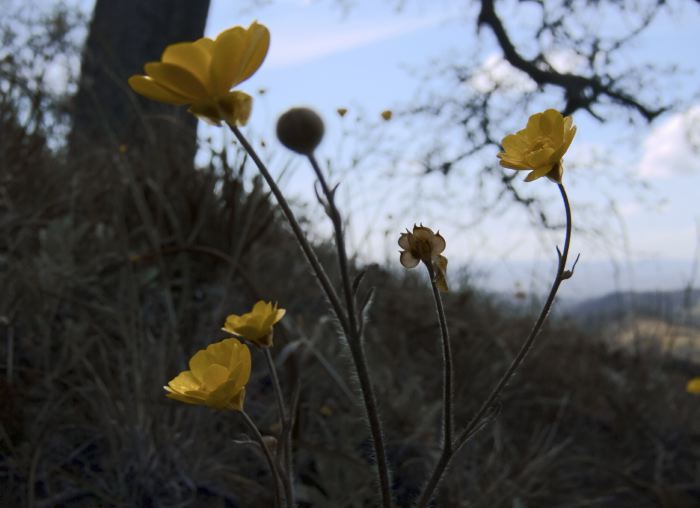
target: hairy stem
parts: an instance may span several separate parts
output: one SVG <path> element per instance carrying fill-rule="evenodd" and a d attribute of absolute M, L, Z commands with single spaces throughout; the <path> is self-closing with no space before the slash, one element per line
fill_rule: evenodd
<path fill-rule="evenodd" d="M 273 359 L 269 348 L 263 348 L 264 355 L 268 370 L 270 374 L 278 408 L 279 416 L 282 427 L 280 438 L 280 447 L 282 451 L 282 460 L 286 474 L 283 478 L 286 500 L 288 508 L 293 508 L 295 504 L 294 498 L 292 461 L 291 450 L 291 421 L 287 414 L 285 407 L 282 389 Z"/>
<path fill-rule="evenodd" d="M 255 424 L 246 412 L 240 411 L 241 414 L 247 426 L 263 451 L 275 483 L 275 504 L 276 508 L 281 508 L 282 490 L 278 468 L 260 432 Z"/>
<path fill-rule="evenodd" d="M 329 278 L 304 234 L 295 216 L 274 179 L 252 146 L 234 124 L 228 123 L 229 127 L 237 139 L 253 160 L 261 174 L 270 188 L 291 228 L 309 264 L 314 272 L 336 315 L 344 331 L 348 333 L 349 328 L 348 319 L 343 309 L 340 301 L 331 283 Z"/>
<path fill-rule="evenodd" d="M 435 281 L 435 275 L 433 267 L 427 263 L 426 264 L 430 279 L 441 332 L 443 356 L 443 448 L 443 454 L 451 455 L 453 442 L 453 365 L 450 340 L 442 297 Z"/>
<path fill-rule="evenodd" d="M 326 200 L 327 212 L 333 224 L 339 265 L 347 308 L 350 328 L 348 336 L 348 342 L 359 381 L 377 463 L 377 472 L 383 508 L 391 508 L 391 497 L 389 473 L 381 424 L 378 414 L 376 399 L 372 386 L 358 322 L 355 300 L 351 282 L 345 245 L 341 215 L 335 203 L 334 191 L 330 188 L 314 155 L 309 153 L 308 157 L 320 184 Z"/>
<path fill-rule="evenodd" d="M 481 421 L 489 412 L 502 391 L 528 355 L 550 311 L 557 292 L 562 282 L 571 277 L 572 273 L 565 269 L 569 251 L 572 227 L 571 209 L 564 186 L 560 183 L 558 187 L 563 201 L 566 217 L 566 229 L 563 249 L 559 255 L 559 260 L 556 275 L 547 298 L 533 328 L 508 368 L 479 409 L 455 441 L 452 453 L 442 455 L 424 489 L 417 504 L 418 508 L 425 508 L 431 500 L 435 491 L 441 480 L 447 467 L 454 456 L 474 434 Z"/>

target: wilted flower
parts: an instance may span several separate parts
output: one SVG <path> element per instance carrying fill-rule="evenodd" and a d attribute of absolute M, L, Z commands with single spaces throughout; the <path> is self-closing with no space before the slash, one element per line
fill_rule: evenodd
<path fill-rule="evenodd" d="M 435 273 L 435 281 L 439 289 L 443 291 L 448 291 L 446 279 L 447 258 L 441 255 L 446 246 L 445 239 L 440 235 L 439 230 L 436 234 L 429 228 L 421 226 L 414 225 L 412 233 L 407 229 L 406 233 L 401 234 L 398 243 L 403 250 L 400 254 L 400 261 L 403 266 L 407 268 L 413 268 L 418 265 L 421 261 L 427 265 L 432 267 Z"/>
<path fill-rule="evenodd" d="M 269 347 L 272 345 L 273 333 L 273 325 L 280 321 L 286 313 L 285 309 L 278 308 L 276 303 L 266 302 L 261 300 L 256 303 L 251 312 L 241 315 L 229 315 L 226 320 L 223 330 L 263 347 Z"/>
<path fill-rule="evenodd" d="M 143 96 L 161 102 L 179 105 L 190 104 L 189 112 L 204 120 L 217 125 L 221 120 L 236 124 L 244 125 L 251 114 L 252 97 L 240 91 L 230 91 L 233 87 L 248 79 L 261 65 L 269 49 L 270 35 L 268 29 L 254 21 L 247 29 L 237 26 L 222 32 L 216 39 L 202 38 L 194 42 L 186 42 L 169 45 L 164 51 L 160 62 L 150 62 L 145 65 L 146 75 L 133 75 L 128 82 L 132 89 Z"/>
<path fill-rule="evenodd" d="M 383 110 L 385 111 L 381 112 L 381 117 L 384 119 L 382 120 L 388 121 L 392 118 L 393 114 L 391 110 Z"/>
<path fill-rule="evenodd" d="M 572 116 L 563 117 L 557 110 L 549 109 L 541 113 L 534 114 L 529 118 L 526 128 L 504 138 L 501 143 L 504 150 L 496 155 L 500 160 L 501 166 L 512 169 L 531 171 L 524 180 L 529 181 L 545 176 L 558 183 L 561 183 L 563 172 L 562 158 L 569 147 L 576 132 L 576 127 L 572 125 Z"/>
<path fill-rule="evenodd" d="M 236 339 L 230 338 L 210 345 L 204 350 L 198 351 L 189 361 L 190 370 L 182 372 L 164 387 L 167 392 L 166 396 L 185 403 L 209 406 L 217 409 L 242 410 L 245 394 L 245 386 L 249 380 L 251 369 L 251 356 L 248 347 Z"/>
<path fill-rule="evenodd" d="M 700 395 L 700 377 L 695 377 L 688 381 L 686 388 L 687 392 L 691 394 L 698 395 Z"/>

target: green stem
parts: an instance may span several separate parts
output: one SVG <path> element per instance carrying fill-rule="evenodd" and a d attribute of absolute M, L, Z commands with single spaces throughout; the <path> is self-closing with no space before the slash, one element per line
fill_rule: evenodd
<path fill-rule="evenodd" d="M 556 275 L 545 303 L 530 333 L 508 368 L 474 416 L 468 423 L 455 442 L 452 453 L 442 455 L 422 493 L 417 506 L 421 508 L 425 508 L 432 498 L 435 490 L 439 484 L 447 467 L 454 456 L 474 434 L 481 421 L 488 413 L 502 391 L 528 355 L 549 313 L 561 283 L 572 276 L 572 272 L 565 269 L 569 251 L 572 229 L 572 222 L 570 204 L 564 186 L 560 183 L 558 187 L 563 201 L 566 217 L 566 229 L 563 249 L 559 255 L 559 260 Z"/>
<path fill-rule="evenodd" d="M 250 417 L 244 411 L 240 411 L 246 424 L 261 448 L 265 456 L 275 483 L 275 508 L 281 508 L 282 489 L 280 483 L 280 476 L 277 467 L 268 447 L 267 447 L 261 434 L 257 427 Z"/>
<path fill-rule="evenodd" d="M 443 350 L 443 453 L 448 455 L 452 452 L 453 436 L 453 365 L 450 340 L 442 298 L 435 281 L 435 275 L 433 267 L 427 263 L 426 264 L 431 283 L 437 313 L 440 327 Z"/>
<path fill-rule="evenodd" d="M 355 301 L 348 265 L 348 261 L 344 238 L 342 220 L 340 213 L 335 203 L 334 191 L 330 188 L 314 155 L 310 153 L 308 157 L 320 184 L 326 199 L 327 212 L 333 224 L 340 271 L 348 313 L 350 327 L 348 337 L 348 342 L 359 381 L 377 463 L 377 472 L 383 508 L 391 508 L 391 501 L 390 480 L 381 422 L 379 418 L 376 400 L 367 364 L 362 338 L 360 333 Z"/>
<path fill-rule="evenodd" d="M 282 389 L 273 359 L 269 348 L 265 347 L 263 351 L 268 370 L 270 374 L 278 408 L 279 416 L 282 426 L 282 430 L 280 436 L 280 447 L 282 451 L 284 469 L 286 473 L 283 478 L 287 508 L 293 508 L 295 505 L 293 483 L 293 473 L 291 451 L 291 437 L 290 420 L 287 414 L 285 407 Z"/>

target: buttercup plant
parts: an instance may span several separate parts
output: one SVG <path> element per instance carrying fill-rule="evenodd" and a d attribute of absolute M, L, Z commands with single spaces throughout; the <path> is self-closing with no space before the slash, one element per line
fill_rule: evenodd
<path fill-rule="evenodd" d="M 563 171 L 563 157 L 575 135 L 576 130 L 573 126 L 571 117 L 564 117 L 557 111 L 551 109 L 535 114 L 530 117 L 526 128 L 513 135 L 506 136 L 501 143 L 506 151 L 497 153 L 503 167 L 519 170 L 531 170 L 525 181 L 532 181 L 545 175 L 557 184 L 563 202 L 566 221 L 564 242 L 562 250 L 557 247 L 558 263 L 555 277 L 542 309 L 531 331 L 506 371 L 495 385 L 478 410 L 452 444 L 446 444 L 420 497 L 418 506 L 422 508 L 427 507 L 449 464 L 453 457 L 485 422 L 493 409 L 499 395 L 528 355 L 549 313 L 561 283 L 572 276 L 578 257 L 570 271 L 566 269 L 572 230 L 572 221 L 570 204 L 562 181 Z"/>
<path fill-rule="evenodd" d="M 364 348 L 364 314 L 371 296 L 358 301 L 357 296 L 363 273 L 353 279 L 345 244 L 343 219 L 335 201 L 336 185 L 330 185 L 314 153 L 324 134 L 324 125 L 319 115 L 308 108 L 294 108 L 281 116 L 277 125 L 278 138 L 286 147 L 307 158 L 317 180 L 316 196 L 332 223 L 340 278 L 340 295 L 317 257 L 280 189 L 263 162 L 239 128 L 247 123 L 252 110 L 252 96 L 233 88 L 247 79 L 261 66 L 269 48 L 270 34 L 265 26 L 254 22 L 248 28 L 234 27 L 223 32 L 214 39 L 202 38 L 196 41 L 174 44 L 166 48 L 160 62 L 146 63 L 144 75 L 133 76 L 128 82 L 136 92 L 151 99 L 176 105 L 189 105 L 189 112 L 214 125 L 226 124 L 252 160 L 269 187 L 286 219 L 328 302 L 348 345 L 359 384 L 374 453 L 378 491 L 377 502 L 384 508 L 392 508 L 391 479 L 385 449 L 383 432 Z M 292 445 L 293 407 L 287 409 L 271 352 L 274 326 L 285 316 L 285 310 L 273 303 L 260 300 L 249 313 L 228 315 L 222 330 L 235 337 L 212 344 L 192 357 L 188 370 L 181 373 L 165 386 L 167 397 L 189 404 L 203 405 L 218 410 L 232 410 L 241 414 L 265 456 L 275 481 L 275 506 L 295 507 Z M 563 184 L 563 157 L 577 132 L 571 119 L 552 109 L 531 116 L 525 129 L 502 139 L 503 151 L 497 154 L 503 167 L 529 171 L 527 182 L 545 176 L 556 183 L 564 204 L 566 227 L 563 249 L 559 251 L 556 275 L 548 296 L 534 326 L 515 358 L 472 418 L 457 434 L 453 419 L 453 364 L 448 327 L 441 294 L 447 291 L 447 259 L 443 254 L 448 243 L 441 234 L 421 224 L 399 235 L 400 263 L 409 270 L 422 263 L 427 269 L 436 308 L 442 342 L 443 361 L 442 442 L 441 453 L 418 499 L 418 506 L 425 507 L 430 503 L 447 467 L 460 449 L 488 421 L 498 396 L 525 359 L 545 321 L 561 283 L 572 276 L 573 270 L 566 270 L 572 227 L 570 204 Z M 282 429 L 276 461 L 259 430 L 243 409 L 246 385 L 251 371 L 251 351 L 240 340 L 251 344 L 264 355 L 274 388 Z M 392 112 L 387 110 L 380 114 L 385 121 L 391 120 Z M 348 111 L 340 107 L 337 112 L 341 117 Z"/>

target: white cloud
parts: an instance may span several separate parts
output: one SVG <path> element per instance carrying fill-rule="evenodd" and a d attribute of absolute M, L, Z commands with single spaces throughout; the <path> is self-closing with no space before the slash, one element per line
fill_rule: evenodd
<path fill-rule="evenodd" d="M 700 173 L 700 105 L 696 105 L 685 112 L 672 115 L 659 125 L 653 128 L 644 142 L 644 151 L 638 166 L 638 170 L 641 175 L 647 177 L 666 177 L 676 174 L 687 174 Z"/>
<path fill-rule="evenodd" d="M 546 59 L 555 70 L 560 73 L 573 73 L 580 70 L 586 62 L 586 59 L 572 50 L 566 49 L 561 50 L 555 50 L 546 54 Z"/>
<path fill-rule="evenodd" d="M 334 31 L 320 32 L 308 32 L 301 37 L 299 31 L 290 32 L 283 29 L 273 30 L 275 34 L 275 42 L 271 46 L 266 66 L 279 68 L 303 63 L 336 53 L 346 51 L 397 37 L 426 28 L 430 27 L 442 21 L 444 17 L 428 17 L 412 19 L 401 19 L 391 22 L 359 27 L 350 27 Z"/>
<path fill-rule="evenodd" d="M 500 54 L 492 53 L 486 59 L 472 77 L 469 83 L 475 90 L 484 93 L 492 91 L 497 87 L 502 91 L 519 93 L 530 92 L 536 90 L 536 84 L 528 75 L 509 64 Z M 546 57 L 548 62 L 558 73 L 570 73 L 579 70 L 586 61 L 583 57 L 570 50 L 558 50 L 547 53 Z"/>
<path fill-rule="evenodd" d="M 468 82 L 478 92 L 486 93 L 498 88 L 504 91 L 517 92 L 519 93 L 533 91 L 536 89 L 536 84 L 526 74 L 510 65 L 501 55 L 495 54 L 490 54 Z"/>

